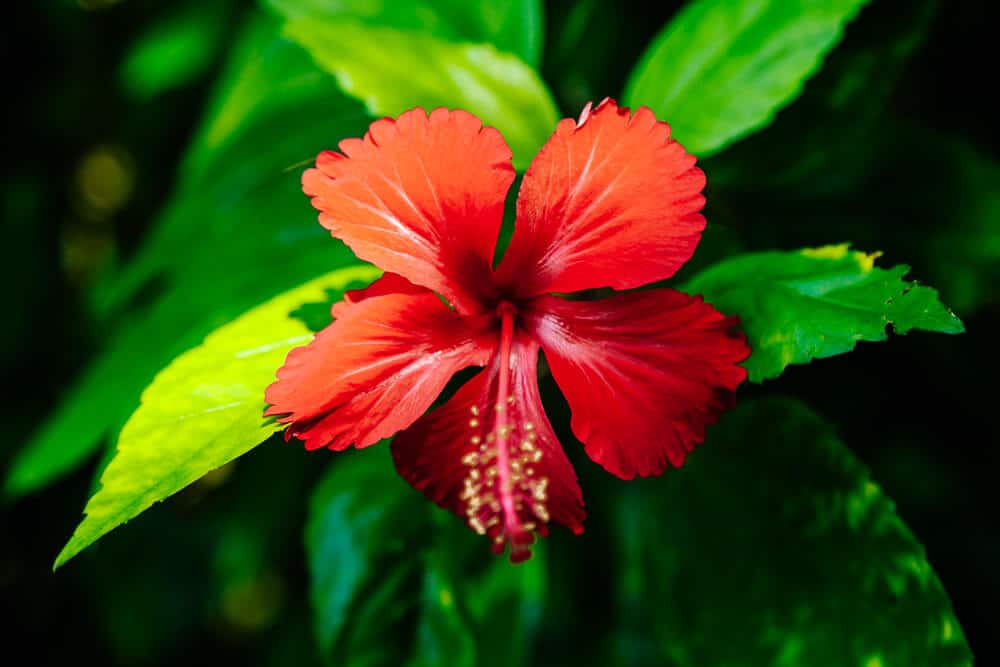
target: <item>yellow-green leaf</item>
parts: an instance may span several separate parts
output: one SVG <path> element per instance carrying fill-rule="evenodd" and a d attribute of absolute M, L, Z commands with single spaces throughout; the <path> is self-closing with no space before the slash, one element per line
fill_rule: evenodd
<path fill-rule="evenodd" d="M 355 266 L 336 271 L 289 291 L 253 309 L 209 335 L 202 344 L 181 355 L 165 368 L 143 393 L 141 404 L 123 428 L 115 455 L 103 473 L 100 490 L 87 503 L 85 517 L 55 562 L 57 568 L 109 531 L 190 484 L 208 472 L 240 456 L 283 427 L 263 417 L 265 388 L 271 383 L 288 350 L 311 339 L 311 330 L 291 313 L 307 302 L 325 302 L 354 282 L 371 280 L 379 273 L 369 266 Z"/>

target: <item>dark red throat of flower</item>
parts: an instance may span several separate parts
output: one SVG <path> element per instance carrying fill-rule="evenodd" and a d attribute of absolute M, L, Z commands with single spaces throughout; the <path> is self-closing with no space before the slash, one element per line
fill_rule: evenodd
<path fill-rule="evenodd" d="M 519 563 L 531 556 L 529 548 L 534 541 L 534 532 L 546 535 L 549 513 L 546 506 L 548 479 L 537 472 L 544 453 L 537 443 L 537 425 L 529 421 L 518 420 L 519 407 L 511 390 L 512 354 L 516 308 L 504 302 L 497 311 L 501 319 L 498 382 L 495 405 L 470 405 L 468 423 L 472 448 L 461 460 L 468 469 L 460 499 L 464 503 L 467 522 L 472 529 L 491 538 L 494 552 L 502 553 L 507 543 L 511 545 L 510 560 Z"/>

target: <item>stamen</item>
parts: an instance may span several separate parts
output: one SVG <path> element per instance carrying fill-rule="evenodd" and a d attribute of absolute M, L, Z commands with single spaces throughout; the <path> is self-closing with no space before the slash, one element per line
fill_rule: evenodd
<path fill-rule="evenodd" d="M 501 329 L 499 345 L 499 373 L 493 405 L 469 407 L 470 448 L 461 459 L 468 468 L 460 498 L 465 504 L 467 522 L 472 529 L 491 538 L 496 552 L 501 554 L 506 544 L 511 544 L 510 557 L 513 562 L 523 561 L 530 556 L 529 548 L 536 534 L 547 534 L 547 523 L 550 518 L 546 504 L 548 479 L 537 476 L 543 456 L 535 426 L 530 420 L 519 423 L 519 405 L 511 391 L 511 376 L 515 361 L 512 357 L 515 312 L 512 307 L 502 307 L 497 311 L 501 318 Z"/>

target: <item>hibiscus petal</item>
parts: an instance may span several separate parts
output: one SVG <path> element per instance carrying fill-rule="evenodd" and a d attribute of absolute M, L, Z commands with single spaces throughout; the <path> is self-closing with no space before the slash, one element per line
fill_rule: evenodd
<path fill-rule="evenodd" d="M 527 326 L 539 339 L 554 377 L 572 409 L 571 427 L 591 458 L 613 474 L 625 479 L 661 474 L 669 464 L 679 468 L 688 453 L 704 439 L 706 425 L 716 422 L 723 410 L 732 405 L 736 387 L 746 378 L 746 370 L 736 364 L 750 354 L 743 335 L 735 330 L 738 319 L 725 317 L 697 296 L 690 296 L 667 288 L 617 295 L 597 301 L 569 301 L 548 295 L 535 299 L 524 312 Z"/>
<path fill-rule="evenodd" d="M 441 294 L 461 312 L 477 311 L 478 290 L 488 290 L 495 245 L 502 221 L 505 198 L 514 176 L 510 150 L 497 129 L 483 127 L 481 121 L 467 112 L 436 109 L 429 115 L 419 107 L 394 118 L 375 121 L 363 139 L 342 140 L 339 152 L 326 151 L 317 158 L 317 167 L 303 173 L 303 188 L 320 212 L 320 223 L 354 250 L 357 256 Z"/>
<path fill-rule="evenodd" d="M 499 281 L 524 298 L 548 292 L 569 292 L 607 286 L 621 290 L 637 287 L 670 277 L 692 256 L 706 222 L 701 214 L 705 176 L 682 146 L 671 139 L 669 126 L 657 121 L 652 111 L 642 106 L 633 115 L 608 99 L 592 110 L 587 106 L 579 121 L 565 118 L 532 162 L 522 182 L 517 202 L 517 217 L 513 238 L 498 270 Z"/>
<path fill-rule="evenodd" d="M 483 335 L 489 319 L 462 316 L 449 309 L 435 293 L 422 288 L 419 294 L 395 292 L 371 295 L 339 310 L 335 321 L 317 334 L 310 344 L 292 350 L 277 373 L 278 380 L 266 389 L 267 415 L 283 415 L 279 421 L 291 424 L 285 435 L 302 439 L 309 450 L 324 447 L 342 451 L 353 443 L 358 447 L 366 447 L 411 425 L 435 400 L 454 373 L 466 367 L 488 363 L 495 337 Z"/>
<path fill-rule="evenodd" d="M 537 374 L 538 344 L 515 340 L 511 356 L 510 389 L 513 400 L 502 404 L 511 428 L 506 437 L 495 438 L 498 395 L 499 355 L 495 355 L 490 366 L 466 383 L 447 403 L 428 414 L 393 439 L 392 450 L 398 471 L 405 479 L 439 505 L 464 517 L 472 528 L 491 536 L 495 552 L 501 553 L 507 541 L 512 543 L 511 560 L 522 560 L 528 556 L 527 547 L 532 541 L 531 531 L 547 534 L 546 522 L 551 519 L 564 524 L 577 534 L 582 532 L 585 515 L 581 491 L 574 471 L 559 443 L 545 414 L 538 391 Z M 513 502 L 521 507 L 516 517 L 506 517 L 500 485 L 502 472 L 511 472 Z M 505 447 L 507 468 L 503 471 L 499 450 Z M 514 529 L 505 534 L 504 526 L 519 524 L 524 530 Z"/>
<path fill-rule="evenodd" d="M 366 287 L 344 292 L 343 299 L 333 304 L 331 308 L 331 317 L 336 318 L 343 316 L 347 309 L 356 304 L 370 298 L 395 294 L 406 294 L 417 295 L 426 292 L 426 288 L 415 285 L 397 274 L 385 273 Z"/>

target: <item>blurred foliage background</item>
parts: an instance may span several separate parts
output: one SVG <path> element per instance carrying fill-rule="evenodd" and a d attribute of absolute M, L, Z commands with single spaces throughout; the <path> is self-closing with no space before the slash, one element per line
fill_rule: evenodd
<path fill-rule="evenodd" d="M 0 48 L 10 64 L 0 205 L 4 236 L 0 261 L 7 311 L 0 337 L 7 431 L 0 453 L 4 470 L 68 391 L 94 397 L 61 431 L 49 433 L 51 457 L 65 456 L 65 475 L 29 494 L 9 493 L 0 521 L 0 593 L 7 642 L 44 665 L 86 657 L 103 664 L 168 665 L 179 661 L 314 665 L 326 651 L 383 643 L 367 664 L 393 663 L 393 647 L 430 641 L 412 630 L 414 609 L 403 606 L 388 616 L 373 602 L 351 606 L 352 637 L 315 642 L 303 534 L 311 492 L 330 458 L 324 454 L 300 455 L 274 441 L 204 479 L 120 530 L 55 575 L 50 563 L 77 522 L 103 456 L 96 450 L 75 451 L 74 438 L 99 440 L 134 408 L 133 384 L 142 387 L 165 362 L 253 304 L 345 261 L 345 251 L 327 243 L 298 187 L 297 169 L 321 149 L 364 130 L 370 116 L 359 103 L 307 74 L 309 59 L 295 45 L 272 46 L 271 71 L 237 71 L 269 20 L 257 5 L 234 1 L 55 0 L 12 5 Z M 915 334 L 789 370 L 777 381 L 744 389 L 746 398 L 792 395 L 809 404 L 864 463 L 916 537 L 946 588 L 979 665 L 1000 660 L 995 609 L 1000 593 L 1000 538 L 987 508 L 995 503 L 995 341 L 1000 339 L 1000 135 L 995 102 L 985 95 L 997 60 L 992 40 L 1000 9 L 995 3 L 873 0 L 853 22 L 801 96 L 764 129 L 701 161 L 708 176 L 708 233 L 695 260 L 703 264 L 734 252 L 851 242 L 861 249 L 886 251 L 888 262 L 912 264 L 912 277 L 935 287 L 967 325 L 958 338 Z M 627 503 L 641 503 L 649 483 L 629 487 L 582 468 L 591 516 L 587 536 L 577 541 L 556 532 L 538 560 L 561 564 L 547 578 L 529 569 L 517 617 L 534 624 L 537 664 L 588 664 L 597 654 L 624 664 L 661 664 L 655 624 L 647 625 L 640 590 L 712 598 L 701 581 L 682 591 L 659 588 L 646 566 L 610 568 L 597 555 L 612 541 L 624 563 L 632 543 L 614 531 L 668 542 L 677 535 L 711 546 L 695 525 L 640 525 Z M 596 0 L 552 0 L 544 4 L 541 53 L 526 38 L 519 55 L 539 64 L 561 115 L 575 116 L 586 101 L 623 94 L 630 70 L 682 2 L 605 4 Z M 366 583 L 360 598 L 420 596 L 395 546 L 383 553 L 351 552 L 359 568 L 390 561 L 382 584 Z M 251 123 L 219 100 L 262 95 L 277 80 L 287 107 L 279 114 L 247 101 L 260 122 Z M 775 423 L 743 416 L 751 446 L 767 449 Z M 77 378 L 110 342 L 127 351 L 124 359 Z M 486 558 L 485 548 L 466 556 L 452 568 L 430 569 L 423 587 Z M 718 617 L 737 624 L 757 610 L 721 596 Z M 413 539 L 402 521 L 370 533 L 388 544 Z M 476 572 L 469 589 L 504 598 L 490 573 Z M 468 648 L 453 645 L 420 652 L 454 665 Z M 764 562 L 779 576 L 795 576 L 796 558 Z M 470 614 L 483 624 L 503 622 L 483 616 L 492 607 L 469 598 Z M 266 228 L 272 252 L 246 241 Z M 790 478 L 808 475 L 808 465 L 788 462 Z M 435 514 L 429 520 L 447 535 L 456 527 Z M 851 616 L 849 600 L 831 613 Z"/>

